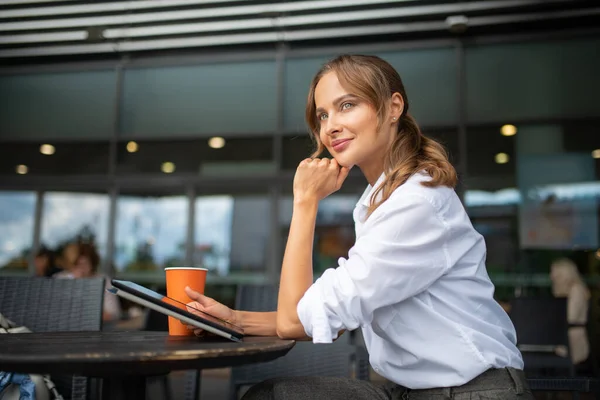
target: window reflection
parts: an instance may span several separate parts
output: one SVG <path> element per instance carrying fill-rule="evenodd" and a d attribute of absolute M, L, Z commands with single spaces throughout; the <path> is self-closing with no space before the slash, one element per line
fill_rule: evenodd
<path fill-rule="evenodd" d="M 467 137 L 469 172 L 464 201 L 474 226 L 485 237 L 488 249 L 487 266 L 490 273 L 515 272 L 534 272 L 547 276 L 550 264 L 560 257 L 587 260 L 585 253 L 597 251 L 598 242 L 598 200 L 600 189 L 598 182 L 598 160 L 593 157 L 594 150 L 600 147 L 600 139 L 594 134 L 596 123 L 582 121 L 565 123 L 539 124 L 515 124 L 516 134 L 509 136 L 502 135 L 502 126 L 489 126 L 469 129 Z M 507 162 L 501 163 L 493 156 L 501 151 L 509 156 Z M 588 261 L 583 261 L 579 265 L 583 272 L 587 271 L 590 265 Z"/>
<path fill-rule="evenodd" d="M 108 228 L 109 210 L 109 197 L 105 194 L 57 192 L 49 192 L 44 195 L 44 202 L 43 217 L 41 223 L 41 244 L 56 251 L 60 252 L 65 245 L 71 242 L 81 241 L 95 244 L 101 257 L 106 256 L 106 241 Z"/>
<path fill-rule="evenodd" d="M 117 149 L 117 172 L 121 174 L 194 174 L 213 175 L 220 172 L 227 174 L 256 171 L 261 172 L 272 172 L 273 168 L 272 157 L 273 137 L 242 137 L 238 138 L 228 137 L 222 138 L 217 139 L 223 139 L 223 143 L 215 143 L 208 138 L 189 140 L 131 140 L 119 142 Z M 167 169 L 163 168 L 165 163 L 171 163 L 171 168 Z M 216 144 L 222 147 L 212 148 Z"/>
<path fill-rule="evenodd" d="M 183 196 L 168 196 L 156 198 L 146 197 L 120 196 L 117 203 L 117 212 L 114 263 L 117 270 L 124 272 L 158 272 L 169 266 L 184 266 L 187 220 L 187 198 Z"/>
<path fill-rule="evenodd" d="M 339 257 L 347 257 L 349 249 L 353 246 L 355 239 L 355 234 L 353 216 L 353 210 L 362 192 L 357 190 L 355 194 L 335 194 L 326 198 L 319 203 L 315 232 L 313 256 L 313 269 L 315 274 L 319 275 L 328 268 L 337 267 L 337 261 Z M 281 254 L 283 254 L 290 226 L 293 208 L 293 197 L 286 196 L 281 199 L 279 221 L 283 237 Z"/>
<path fill-rule="evenodd" d="M 234 200 L 233 196 L 204 196 L 196 198 L 195 207 L 195 241 L 193 257 L 193 264 L 206 268 L 213 273 L 223 276 L 228 274 L 230 267 L 231 237 Z"/>
<path fill-rule="evenodd" d="M 43 176 L 54 175 L 79 175 L 104 174 L 108 173 L 109 157 L 109 141 L 62 141 L 48 140 L 37 142 L 11 142 L 3 143 L 0 147 L 0 175 L 8 175 L 23 174 Z M 26 170 L 21 167 L 17 172 L 17 166 L 26 166 Z"/>
<path fill-rule="evenodd" d="M 211 272 L 222 276 L 239 274 L 251 272 L 265 272 L 269 247 L 270 225 L 270 205 L 269 198 L 265 195 L 247 195 L 230 196 L 204 196 L 196 198 L 196 215 L 195 238 L 194 263 L 208 268 Z"/>
<path fill-rule="evenodd" d="M 34 223 L 35 203 L 36 199 L 34 193 L 28 192 L 0 192 L 0 271 L 6 272 L 11 271 L 21 271 L 26 272 L 28 263 L 27 258 L 31 249 Z"/>

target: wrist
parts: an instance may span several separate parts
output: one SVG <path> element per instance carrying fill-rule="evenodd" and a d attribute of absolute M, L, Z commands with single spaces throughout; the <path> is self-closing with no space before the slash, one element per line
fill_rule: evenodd
<path fill-rule="evenodd" d="M 295 206 L 306 207 L 311 207 L 318 206 L 319 201 L 317 197 L 316 196 L 304 195 L 294 195 L 293 201 L 293 205 Z"/>
<path fill-rule="evenodd" d="M 232 320 L 228 322 L 230 322 L 234 325 L 238 326 L 243 328 L 242 317 L 241 313 L 237 310 L 232 310 L 231 319 Z"/>

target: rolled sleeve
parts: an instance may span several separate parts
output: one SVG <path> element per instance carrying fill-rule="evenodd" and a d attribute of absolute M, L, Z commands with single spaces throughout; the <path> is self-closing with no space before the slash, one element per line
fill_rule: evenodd
<path fill-rule="evenodd" d="M 355 245 L 350 249 L 348 259 L 340 258 L 338 268 L 327 270 L 307 291 L 297 306 L 297 313 L 306 333 L 316 343 L 331 343 L 342 329 L 352 330 L 362 325 L 371 323 L 375 311 L 380 308 L 398 303 L 423 291 L 444 274 L 451 265 L 447 249 L 448 229 L 430 202 L 421 196 L 408 195 L 401 198 L 390 199 L 379 207 L 371 216 L 358 235 Z"/>

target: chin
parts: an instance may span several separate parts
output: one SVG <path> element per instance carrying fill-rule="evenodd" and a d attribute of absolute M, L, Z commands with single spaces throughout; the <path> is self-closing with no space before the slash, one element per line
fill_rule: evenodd
<path fill-rule="evenodd" d="M 334 158 L 340 166 L 349 168 L 353 166 L 355 163 L 345 157 L 336 156 Z"/>

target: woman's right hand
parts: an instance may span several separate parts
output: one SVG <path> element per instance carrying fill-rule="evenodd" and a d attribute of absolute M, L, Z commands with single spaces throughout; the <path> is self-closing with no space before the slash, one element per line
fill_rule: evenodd
<path fill-rule="evenodd" d="M 186 286 L 185 291 L 189 298 L 194 301 L 187 304 L 189 312 L 197 314 L 196 309 L 226 321 L 235 325 L 237 321 L 236 311 L 220 303 L 213 299 L 193 290 Z M 193 330 L 196 336 L 201 336 L 204 334 L 204 330 L 193 326 L 188 326 L 189 329 Z"/>

